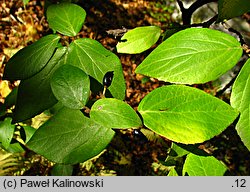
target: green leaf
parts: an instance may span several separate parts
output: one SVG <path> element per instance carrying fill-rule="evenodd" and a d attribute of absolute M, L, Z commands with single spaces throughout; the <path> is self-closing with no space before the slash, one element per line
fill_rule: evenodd
<path fill-rule="evenodd" d="M 30 0 L 23 0 L 24 7 Z"/>
<path fill-rule="evenodd" d="M 18 91 L 18 87 L 15 87 L 5 99 L 4 104 L 6 107 L 7 108 L 9 108 L 16 104 L 17 93 Z"/>
<path fill-rule="evenodd" d="M 181 157 L 187 155 L 189 152 L 190 154 L 190 152 L 176 144 L 177 143 L 172 142 L 171 146 L 171 150 L 169 154 L 169 156 L 176 157 Z"/>
<path fill-rule="evenodd" d="M 85 20 L 86 14 L 85 10 L 83 9 L 79 6 L 75 4 L 69 3 L 60 3 L 58 4 L 54 4 L 49 6 L 47 10 L 47 17 L 49 24 L 50 28 L 64 35 L 71 36 L 76 36 L 77 34 L 81 29 Z"/>
<path fill-rule="evenodd" d="M 175 169 L 175 167 L 171 167 L 169 172 L 167 176 L 178 176 L 178 174 Z"/>
<path fill-rule="evenodd" d="M 161 33 L 161 29 L 159 27 L 155 26 L 146 26 L 144 27 L 138 27 L 129 31 L 126 34 L 125 32 L 124 36 L 120 39 L 124 41 L 122 41 L 117 44 L 117 52 L 120 53 L 124 53 L 133 54 L 140 53 L 148 49 L 153 45 L 156 43 L 159 38 Z"/>
<path fill-rule="evenodd" d="M 74 164 L 78 163 L 83 162 L 95 156 L 101 152 L 108 144 L 114 136 L 114 132 L 112 129 L 104 127 L 96 123 L 90 119 L 86 117 L 78 110 L 65 108 L 61 110 L 49 120 L 39 128 L 27 144 L 28 147 L 32 150 L 48 159 L 57 163 L 70 164 Z"/>
<path fill-rule="evenodd" d="M 98 123 L 106 127 L 122 129 L 123 128 L 132 128 L 139 127 L 143 124 L 142 123 L 139 117 L 131 106 L 124 102 L 123 101 L 111 98 L 104 98 L 106 99 L 101 99 L 95 102 L 91 109 L 90 114 L 91 119 L 92 119 Z"/>
<path fill-rule="evenodd" d="M 4 73 L 4 77 L 2 78 L 9 80 L 21 80 L 26 79 L 34 75 L 39 72 L 42 68 L 44 68 L 54 53 L 55 50 L 57 45 L 60 38 L 58 35 L 50 35 L 43 37 L 34 43 L 24 48 L 19 51 L 12 57 L 10 59 L 6 65 L 5 68 Z"/>
<path fill-rule="evenodd" d="M 138 111 L 142 116 L 144 124 L 153 131 L 173 141 L 188 144 L 200 143 L 210 139 L 219 134 L 229 126 L 234 120 L 238 114 L 231 106 L 220 100 L 198 89 L 182 85 L 171 85 L 169 86 L 164 86 L 156 89 L 143 98 L 138 107 Z"/>
<path fill-rule="evenodd" d="M 148 55 L 144 61 L 137 67 L 136 72 L 141 74 L 159 79 L 167 82 L 189 84 L 204 83 L 216 79 L 234 66 L 240 58 L 242 54 L 242 49 L 240 43 L 233 37 L 227 34 L 214 30 L 203 28 L 190 28 L 174 34 L 162 43 Z"/>
<path fill-rule="evenodd" d="M 3 120 L 5 121 L 1 121 L 0 124 L 0 144 L 1 142 L 3 146 L 6 150 L 8 148 L 10 144 L 14 133 L 15 127 L 15 125 L 11 124 L 11 121 L 12 119 L 8 117 Z"/>
<path fill-rule="evenodd" d="M 234 17 L 240 16 L 245 13 L 249 11 L 250 11 L 250 1 L 248 0 L 219 0 L 218 3 L 218 22 L 220 22 L 224 20 L 225 19 L 230 19 Z"/>
<path fill-rule="evenodd" d="M 86 73 L 91 76 L 95 79 L 102 84 L 103 76 L 109 71 L 114 71 L 114 75 L 112 83 L 110 87 L 108 88 L 113 96 L 114 97 L 123 100 L 125 96 L 125 89 L 126 89 L 124 80 L 122 67 L 119 59 L 116 55 L 106 49 L 98 42 L 94 40 L 87 38 L 84 38 L 73 41 L 70 45 L 69 48 L 69 53 L 67 62 L 73 65 L 82 69 Z"/>
<path fill-rule="evenodd" d="M 63 103 L 63 105 L 69 108 L 74 109 L 82 109 L 85 105 L 86 104 L 90 94 L 90 81 L 88 75 L 80 69 L 71 65 L 65 65 L 56 70 L 52 77 L 51 82 L 51 86 L 53 93 L 57 99 Z"/>
<path fill-rule="evenodd" d="M 54 165 L 51 171 L 51 175 L 54 176 L 71 176 L 73 172 L 73 166 L 71 165 L 59 164 L 55 164 L 57 165 Z"/>
<path fill-rule="evenodd" d="M 55 70 L 59 67 L 64 64 L 63 58 L 66 54 L 65 55 L 67 48 L 58 48 L 56 52 L 52 58 L 49 62 L 40 72 L 28 79 L 21 81 L 20 86 L 19 84 L 17 99 L 15 108 L 14 113 L 13 122 L 19 122 L 31 118 L 56 104 L 57 100 L 53 94 L 50 85 L 50 80 Z"/>
<path fill-rule="evenodd" d="M 186 175 L 186 173 L 190 176 L 223 176 L 224 174 L 227 169 L 225 165 L 214 157 L 212 156 L 201 156 L 190 153 L 191 154 L 188 154 L 183 167 L 183 175 Z"/>
<path fill-rule="evenodd" d="M 25 138 L 24 142 L 27 143 L 33 135 L 35 133 L 36 129 L 30 126 L 22 126 L 24 130 L 25 134 Z"/>
<path fill-rule="evenodd" d="M 238 134 L 246 147 L 250 150 L 250 102 L 249 97 L 250 99 L 250 60 L 249 58 L 242 68 L 237 78 L 234 83 L 232 90 L 231 98 L 230 100 L 232 107 L 240 111 L 240 118 L 236 126 L 236 131 L 237 129 Z"/>
<path fill-rule="evenodd" d="M 11 143 L 7 149 L 5 149 L 7 152 L 12 153 L 21 153 L 25 152 L 25 150 L 22 145 L 18 142 L 14 142 L 16 143 Z"/>

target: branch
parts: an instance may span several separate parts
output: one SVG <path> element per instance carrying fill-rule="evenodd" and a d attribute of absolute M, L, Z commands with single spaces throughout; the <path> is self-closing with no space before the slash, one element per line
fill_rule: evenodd
<path fill-rule="evenodd" d="M 198 0 L 193 3 L 190 7 L 186 9 L 185 7 L 184 9 L 183 2 L 181 0 L 177 0 L 177 2 L 179 6 L 182 13 L 183 26 L 184 25 L 190 25 L 191 23 L 191 18 L 193 13 L 199 8 L 206 4 L 213 2 L 217 2 L 219 0 Z"/>

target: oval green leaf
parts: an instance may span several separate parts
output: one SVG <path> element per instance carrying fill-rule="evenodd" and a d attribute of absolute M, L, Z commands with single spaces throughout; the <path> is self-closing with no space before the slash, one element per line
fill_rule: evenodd
<path fill-rule="evenodd" d="M 115 98 L 123 100 L 125 96 L 125 82 L 123 76 L 123 72 L 121 64 L 119 58 L 113 53 L 106 49 L 98 42 L 94 40 L 87 38 L 83 38 L 74 41 L 70 44 L 69 49 L 69 53 L 67 62 L 79 68 L 102 84 L 104 75 L 109 71 L 114 71 L 114 75 L 113 80 L 111 85 L 108 89 Z"/>
<path fill-rule="evenodd" d="M 159 27 L 155 26 L 146 26 L 144 27 L 138 27 L 129 31 L 123 35 L 120 42 L 117 45 L 117 51 L 118 53 L 122 53 L 135 54 L 140 53 L 148 49 L 153 45 L 156 43 L 159 38 L 161 33 L 161 29 Z"/>
<path fill-rule="evenodd" d="M 159 79 L 167 82 L 189 84 L 204 83 L 216 79 L 234 66 L 240 58 L 242 54 L 242 49 L 240 43 L 233 37 L 227 34 L 214 30 L 203 28 L 190 28 L 176 33 L 162 43 L 137 67 L 136 72 L 141 74 Z"/>
<path fill-rule="evenodd" d="M 238 134 L 246 147 L 250 150 L 250 115 L 249 117 L 250 111 L 250 99 L 249 101 L 250 95 L 250 60 L 249 58 L 242 68 L 239 74 L 234 83 L 232 90 L 231 98 L 230 100 L 232 107 L 233 107 L 239 111 L 240 111 L 240 118 L 236 126 L 236 129 Z"/>
<path fill-rule="evenodd" d="M 64 65 L 57 69 L 54 73 L 50 82 L 52 91 L 56 98 L 65 106 L 72 109 L 82 109 L 85 105 L 86 104 L 90 94 L 90 81 L 88 75 L 80 69 L 71 65 Z"/>
<path fill-rule="evenodd" d="M 44 37 L 43 37 L 34 43 L 24 48 L 19 51 L 12 57 L 10 59 L 6 65 L 4 71 L 4 77 L 2 78 L 9 80 L 21 80 L 26 79 L 34 75 L 42 69 L 48 62 L 54 53 L 56 47 L 60 38 L 58 35 L 49 35 Z"/>
<path fill-rule="evenodd" d="M 186 175 L 186 173 L 190 176 L 223 176 L 227 169 L 227 167 L 221 162 L 214 157 L 212 156 L 201 156 L 190 153 L 190 154 L 187 155 L 183 168 L 183 175 Z"/>
<path fill-rule="evenodd" d="M 76 36 L 77 34 L 81 29 L 85 20 L 86 14 L 85 10 L 83 9 L 79 6 L 75 4 L 69 3 L 60 3 L 58 4 L 54 4 L 49 6 L 47 10 L 47 17 L 49 24 L 50 28 L 64 35 L 71 36 Z"/>
<path fill-rule="evenodd" d="M 90 114 L 91 119 L 92 119 L 98 123 L 106 127 L 122 129 L 125 128 L 134 128 L 139 127 L 143 124 L 142 123 L 139 117 L 132 107 L 123 101 L 111 98 L 104 98 L 106 99 L 101 99 L 95 102 L 91 109 Z"/>
<path fill-rule="evenodd" d="M 90 119 L 86 117 L 78 110 L 64 108 L 57 113 L 37 130 L 33 136 L 27 144 L 27 147 L 39 154 L 52 161 L 57 163 L 70 164 L 74 164 L 83 162 L 93 157 L 102 152 L 114 136 L 114 131 L 111 129 L 100 125 Z"/>
<path fill-rule="evenodd" d="M 142 116 L 144 124 L 153 131 L 173 141 L 188 144 L 200 143 L 210 139 L 219 134 L 229 126 L 234 120 L 238 114 L 231 106 L 220 100 L 198 89 L 182 85 L 172 85 L 168 86 L 164 86 L 156 89 L 147 95 L 140 103 L 138 107 L 138 110 Z"/>
<path fill-rule="evenodd" d="M 240 16 L 245 13 L 249 11 L 250 11 L 250 1 L 248 0 L 219 0 L 218 3 L 218 21 L 220 22 L 224 20 L 225 19 L 230 19 L 235 17 Z"/>
<path fill-rule="evenodd" d="M 51 107 L 58 102 L 53 94 L 50 85 L 50 80 L 55 70 L 62 65 L 65 64 L 63 58 L 66 57 L 66 53 L 67 47 L 62 47 L 58 48 L 53 56 L 46 66 L 38 73 L 30 78 L 25 80 L 22 80 L 18 88 L 17 98 L 14 112 L 13 121 L 14 123 L 23 121 L 33 117 L 39 114 L 45 110 Z"/>

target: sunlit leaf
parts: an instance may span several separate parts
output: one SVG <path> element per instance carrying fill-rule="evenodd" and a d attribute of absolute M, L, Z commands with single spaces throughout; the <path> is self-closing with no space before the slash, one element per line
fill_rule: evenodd
<path fill-rule="evenodd" d="M 231 98 L 230 100 L 232 107 L 233 107 L 240 111 L 240 118 L 236 126 L 237 133 L 238 133 L 245 146 L 250 150 L 250 102 L 249 97 L 250 99 L 250 59 L 247 59 L 249 60 L 245 63 L 235 81 L 232 90 Z"/>
<path fill-rule="evenodd" d="M 182 85 L 171 85 L 169 86 L 164 86 L 156 89 L 143 98 L 138 107 L 139 112 L 142 116 L 145 127 L 146 126 L 155 132 L 173 141 L 188 144 L 200 143 L 210 139 L 219 134 L 229 126 L 234 121 L 238 114 L 231 106 L 221 100 L 206 93 L 198 89 Z"/>
<path fill-rule="evenodd" d="M 242 49 L 240 43 L 233 37 L 227 34 L 215 30 L 203 28 L 190 28 L 176 33 L 162 43 L 148 55 L 144 61 L 137 67 L 136 72 L 137 73 L 156 78 L 167 82 L 188 84 L 203 83 L 216 79 L 234 66 L 240 58 L 242 54 Z"/>
<path fill-rule="evenodd" d="M 187 174 L 186 173 L 190 176 L 223 176 L 225 172 L 227 169 L 225 165 L 214 157 L 212 156 L 201 156 L 190 153 L 191 154 L 188 154 L 183 167 L 183 175 Z"/>
<path fill-rule="evenodd" d="M 107 98 L 105 99 L 101 99 L 95 102 L 91 109 L 90 114 L 91 119 L 95 120 L 98 123 L 106 127 L 117 128 L 119 129 L 124 128 L 132 128 L 139 127 L 143 124 L 142 123 L 139 117 L 136 113 L 133 108 L 124 102 L 123 101 L 111 98 Z"/>
<path fill-rule="evenodd" d="M 159 27 L 155 26 L 145 26 L 143 27 L 138 27 L 129 31 L 123 35 L 120 42 L 117 45 L 117 49 L 118 53 L 124 53 L 133 54 L 140 53 L 148 49 L 153 45 L 156 43 L 159 38 L 161 33 L 161 29 Z"/>

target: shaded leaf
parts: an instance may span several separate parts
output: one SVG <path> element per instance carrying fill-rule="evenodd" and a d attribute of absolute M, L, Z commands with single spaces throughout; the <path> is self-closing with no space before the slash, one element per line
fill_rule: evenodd
<path fill-rule="evenodd" d="M 181 85 L 172 85 L 168 86 L 164 86 L 156 89 L 143 98 L 138 107 L 138 111 L 142 116 L 145 127 L 146 126 L 155 132 L 173 141 L 188 144 L 200 143 L 210 139 L 219 134 L 229 126 L 234 120 L 238 114 L 231 106 L 220 100 L 198 89 Z"/>
<path fill-rule="evenodd" d="M 227 34 L 214 30 L 203 28 L 189 28 L 176 33 L 162 43 L 148 55 L 144 61 L 137 67 L 136 72 L 141 74 L 159 79 L 167 82 L 188 84 L 203 83 L 216 79 L 234 66 L 240 58 L 242 54 L 242 49 L 240 43 L 233 37 Z"/>
<path fill-rule="evenodd" d="M 90 93 L 90 81 L 88 75 L 80 69 L 71 65 L 64 65 L 55 71 L 50 82 L 53 93 L 57 99 L 63 103 L 63 105 L 69 108 L 76 109 L 80 109 L 84 107 L 89 97 Z"/>
<path fill-rule="evenodd" d="M 234 83 L 232 90 L 231 98 L 230 100 L 232 107 L 233 107 L 239 111 L 240 111 L 240 118 L 236 126 L 236 129 L 238 134 L 246 147 L 250 150 L 250 115 L 249 117 L 250 111 L 250 102 L 249 97 L 250 99 L 250 60 L 249 58 L 242 68 Z"/>
<path fill-rule="evenodd" d="M 12 119 L 8 117 L 3 120 L 5 121 L 1 121 L 0 124 L 0 142 L 6 150 L 9 147 L 14 133 L 15 127 L 15 125 L 11 124 L 11 121 Z"/>
<path fill-rule="evenodd" d="M 25 140 L 24 140 L 26 144 L 28 142 L 33 135 L 35 133 L 36 129 L 30 126 L 23 126 L 23 127 L 25 134 Z"/>
<path fill-rule="evenodd" d="M 17 99 L 15 108 L 14 113 L 13 122 L 19 122 L 33 117 L 39 114 L 45 110 L 53 106 L 58 101 L 53 94 L 50 85 L 50 80 L 55 70 L 60 66 L 64 64 L 63 57 L 67 55 L 65 55 L 67 48 L 58 48 L 56 52 L 53 56 L 47 65 L 38 73 L 32 77 L 28 79 L 21 81 L 20 86 L 19 84 Z"/>
<path fill-rule="evenodd" d="M 122 129 L 120 128 L 132 128 L 139 127 L 143 124 L 142 123 L 139 117 L 131 106 L 124 102 L 116 99 L 110 98 L 104 98 L 106 99 L 101 99 L 95 102 L 91 109 L 90 114 L 91 119 L 92 119 L 98 123 L 106 127 Z"/>
<path fill-rule="evenodd" d="M 54 165 L 51 171 L 51 175 L 54 176 L 71 176 L 73 172 L 73 166 L 71 165 L 59 164 L 55 164 L 57 165 Z"/>
<path fill-rule="evenodd" d="M 122 68 L 119 58 L 113 53 L 104 48 L 100 43 L 94 40 L 86 38 L 76 40 L 70 44 L 69 49 L 69 54 L 67 62 L 73 65 L 82 69 L 86 73 L 91 76 L 95 79 L 102 84 L 104 75 L 109 71 L 114 71 L 114 75 L 112 83 L 110 87 L 108 88 L 113 96 L 114 97 L 123 100 L 125 96 L 125 85 Z"/>
<path fill-rule="evenodd" d="M 123 35 L 120 42 L 117 45 L 117 52 L 120 53 L 124 53 L 133 54 L 140 53 L 148 49 L 153 45 L 156 43 L 159 38 L 161 33 L 161 29 L 159 27 L 155 26 L 145 26 L 143 27 L 138 27 L 129 31 Z"/>
<path fill-rule="evenodd" d="M 34 43 L 24 48 L 19 51 L 12 57 L 10 59 L 6 65 L 4 71 L 4 77 L 2 78 L 9 80 L 21 80 L 26 79 L 34 75 L 40 71 L 48 62 L 54 53 L 55 50 L 57 45 L 60 38 L 58 35 L 50 35 L 43 37 Z"/>
<path fill-rule="evenodd" d="M 220 22 L 224 20 L 225 19 L 230 19 L 234 17 L 240 16 L 245 13 L 249 11 L 250 11 L 250 1 L 248 0 L 219 0 L 218 3 L 218 21 Z"/>
<path fill-rule="evenodd" d="M 18 88 L 19 87 L 15 87 L 5 99 L 4 104 L 6 107 L 7 108 L 9 108 L 13 106 L 14 104 L 15 106 L 17 96 Z"/>
<path fill-rule="evenodd" d="M 227 169 L 225 165 L 214 157 L 212 156 L 199 156 L 191 153 L 189 154 L 188 154 L 183 167 L 183 175 L 187 174 L 186 173 L 190 176 L 223 176 L 225 172 Z"/>
<path fill-rule="evenodd" d="M 7 152 L 12 153 L 21 153 L 25 152 L 25 150 L 22 145 L 18 142 L 14 142 L 16 143 L 11 143 L 7 149 L 5 149 Z"/>
<path fill-rule="evenodd" d="M 177 143 L 172 142 L 171 146 L 171 150 L 169 154 L 169 156 L 176 157 L 181 157 L 188 154 L 189 152 L 190 154 L 190 152 L 176 144 Z"/>
<path fill-rule="evenodd" d="M 48 7 L 47 12 L 47 17 L 49 24 L 50 28 L 64 35 L 71 36 L 76 36 L 77 34 L 81 29 L 85 20 L 86 14 L 85 10 L 83 9 L 79 6 L 75 4 L 69 3 L 60 3 L 58 4 L 53 4 Z"/>
<path fill-rule="evenodd" d="M 56 114 L 49 120 L 39 128 L 27 144 L 29 148 L 37 153 L 42 155 L 48 159 L 57 163 L 70 164 L 74 164 L 78 163 L 83 162 L 95 156 L 101 152 L 108 144 L 114 136 L 114 131 L 109 128 L 104 127 L 96 123 L 90 119 L 86 117 L 78 110 L 64 108 Z"/>

